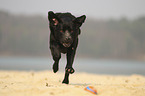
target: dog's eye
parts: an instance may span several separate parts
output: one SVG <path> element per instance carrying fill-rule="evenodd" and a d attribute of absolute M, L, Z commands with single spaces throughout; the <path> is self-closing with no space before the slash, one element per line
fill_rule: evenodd
<path fill-rule="evenodd" d="M 63 32 L 63 30 L 60 30 L 60 32 Z"/>

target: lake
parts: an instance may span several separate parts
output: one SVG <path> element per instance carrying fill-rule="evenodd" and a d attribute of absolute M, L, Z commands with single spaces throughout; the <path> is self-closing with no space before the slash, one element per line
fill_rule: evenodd
<path fill-rule="evenodd" d="M 73 65 L 76 72 L 85 72 L 97 74 L 101 74 L 118 75 L 129 75 L 136 74 L 145 75 L 145 62 L 135 61 L 130 61 L 112 60 L 105 60 L 81 58 L 76 58 Z M 21 57 L 0 57 L 0 70 L 15 70 L 30 71 L 34 71 L 51 70 L 52 72 L 52 68 L 53 60 L 50 58 L 43 58 Z M 65 67 L 66 63 L 66 59 L 62 58 L 64 59 L 61 59 L 59 64 L 60 66 L 59 70 L 62 72 L 64 72 Z"/>

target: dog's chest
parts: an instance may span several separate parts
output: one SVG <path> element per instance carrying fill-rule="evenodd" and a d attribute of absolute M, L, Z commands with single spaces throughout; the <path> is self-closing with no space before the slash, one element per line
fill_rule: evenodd
<path fill-rule="evenodd" d="M 68 48 L 62 46 L 61 45 L 59 49 L 60 51 L 60 52 L 65 54 L 66 52 L 67 54 Z"/>

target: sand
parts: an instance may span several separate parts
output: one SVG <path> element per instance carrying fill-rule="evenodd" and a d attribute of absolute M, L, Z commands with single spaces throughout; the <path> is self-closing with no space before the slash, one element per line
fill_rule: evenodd
<path fill-rule="evenodd" d="M 104 75 L 100 75 L 84 73 L 79 73 L 77 72 L 71 75 L 70 78 L 70 83 L 69 85 L 63 84 L 61 82 L 63 79 L 64 73 L 60 72 L 59 72 L 55 74 L 52 72 L 48 71 L 32 72 L 34 71 L 29 72 L 25 71 L 0 71 L 0 96 L 95 96 L 95 95 L 91 93 L 84 90 L 85 87 L 88 86 L 92 86 L 96 89 L 98 93 L 97 95 L 100 96 L 145 96 L 145 77 L 140 75 L 122 76 Z"/>

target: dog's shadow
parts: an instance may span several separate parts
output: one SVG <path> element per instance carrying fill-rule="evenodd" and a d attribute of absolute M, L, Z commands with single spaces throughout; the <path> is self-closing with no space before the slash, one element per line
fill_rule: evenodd
<path fill-rule="evenodd" d="M 71 83 L 68 85 L 75 85 L 76 87 L 76 85 L 80 86 L 84 86 L 93 85 L 90 83 Z"/>

